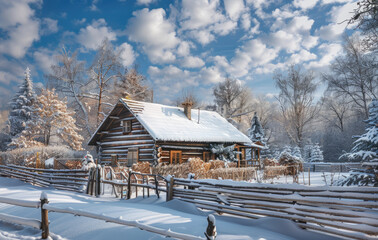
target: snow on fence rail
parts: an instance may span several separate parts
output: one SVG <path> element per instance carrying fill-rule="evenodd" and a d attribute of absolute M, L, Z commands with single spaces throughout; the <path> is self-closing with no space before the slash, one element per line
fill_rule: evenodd
<path fill-rule="evenodd" d="M 52 186 L 58 189 L 75 191 L 79 192 L 83 192 L 84 188 L 87 184 L 88 180 L 88 171 L 82 170 L 61 170 L 45 169 L 31 168 L 15 165 L 0 165 L 0 175 L 16 178 L 39 186 L 46 187 Z"/>
<path fill-rule="evenodd" d="M 49 234 L 49 227 L 48 212 L 66 213 L 75 215 L 76 216 L 82 216 L 94 219 L 102 220 L 106 222 L 110 222 L 118 224 L 132 227 L 136 227 L 143 230 L 162 235 L 166 237 L 170 237 L 178 239 L 189 240 L 204 240 L 205 238 L 188 234 L 180 233 L 172 231 L 169 229 L 164 229 L 156 227 L 141 223 L 137 220 L 132 221 L 128 220 L 123 220 L 121 217 L 117 218 L 89 212 L 80 210 L 76 210 L 69 207 L 67 208 L 60 208 L 52 206 L 48 204 L 49 202 L 46 194 L 43 191 L 40 198 L 40 201 L 29 201 L 0 197 L 0 203 L 8 204 L 25 207 L 34 207 L 38 208 L 41 207 L 41 220 L 25 218 L 10 215 L 6 214 L 0 213 L 0 220 L 11 223 L 23 225 L 43 230 L 42 231 L 42 239 L 48 238 Z"/>
<path fill-rule="evenodd" d="M 295 221 L 300 227 L 311 230 L 319 231 L 353 239 L 377 239 L 378 235 L 378 188 L 370 187 L 332 187 L 328 186 L 316 187 L 309 187 L 290 184 L 282 184 L 278 185 L 266 184 L 255 184 L 222 180 L 202 180 L 174 179 L 173 177 L 169 179 L 168 192 L 168 200 L 175 198 L 188 202 L 194 203 L 199 208 L 240 216 L 252 218 L 259 218 L 267 216 L 289 219 Z"/>

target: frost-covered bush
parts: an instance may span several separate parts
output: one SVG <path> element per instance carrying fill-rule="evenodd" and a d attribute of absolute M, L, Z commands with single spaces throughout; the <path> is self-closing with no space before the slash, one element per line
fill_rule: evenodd
<path fill-rule="evenodd" d="M 40 147 L 20 148 L 5 152 L 1 152 L 1 155 L 5 161 L 6 164 L 26 165 L 33 166 L 35 165 L 36 157 L 38 151 L 41 162 L 52 157 L 57 158 L 74 158 L 78 155 L 83 156 L 83 152 L 77 151 L 72 150 L 65 146 L 47 146 L 45 147 Z"/>
<path fill-rule="evenodd" d="M 349 176 L 347 177 L 343 176 L 343 178 L 335 182 L 334 185 L 339 186 L 349 186 L 353 185 L 362 186 L 371 186 L 378 187 L 378 181 L 377 176 L 378 172 L 376 172 L 372 169 L 368 169 L 370 170 L 357 170 L 351 171 Z"/>
<path fill-rule="evenodd" d="M 219 160 L 226 161 L 237 161 L 237 159 L 235 155 L 235 150 L 234 152 L 235 145 L 231 145 L 226 147 L 222 144 L 210 144 L 210 148 L 212 153 L 216 154 L 216 155 Z"/>

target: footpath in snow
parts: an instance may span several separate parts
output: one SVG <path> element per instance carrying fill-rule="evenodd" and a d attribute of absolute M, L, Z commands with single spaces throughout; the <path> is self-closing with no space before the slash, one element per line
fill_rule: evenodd
<path fill-rule="evenodd" d="M 165 203 L 165 199 L 158 199 L 154 196 L 149 198 L 139 198 L 128 200 L 122 200 L 111 197 L 96 198 L 83 194 L 33 186 L 18 180 L 0 177 L 0 197 L 34 201 L 39 200 L 42 191 L 46 192 L 50 201 L 49 205 L 58 208 L 70 208 L 117 218 L 121 217 L 125 220 L 137 220 L 141 223 L 156 227 L 193 235 L 203 237 L 207 224 L 207 215 L 212 212 L 204 212 L 199 210 L 192 204 L 176 200 Z M 336 239 L 329 236 L 303 230 L 287 219 L 266 218 L 257 220 L 239 218 L 232 216 L 220 216 L 216 215 L 217 239 L 254 239 L 259 240 L 268 239 L 277 240 L 304 239 L 308 240 L 313 239 Z M 49 212 L 51 239 L 110 239 L 114 240 L 121 239 L 165 239 L 165 237 L 133 227 L 129 227 L 99 220 L 59 213 Z M 40 239 L 41 231 L 39 230 L 0 221 L 0 240 L 29 240 Z M 0 213 L 22 217 L 40 219 L 40 209 L 25 208 L 6 204 L 0 204 Z"/>

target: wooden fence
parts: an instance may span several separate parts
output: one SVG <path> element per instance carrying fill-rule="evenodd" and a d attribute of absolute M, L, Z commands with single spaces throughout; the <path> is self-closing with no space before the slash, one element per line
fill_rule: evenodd
<path fill-rule="evenodd" d="M 26 182 L 28 182 L 38 186 L 47 187 L 51 186 L 57 189 L 75 191 L 79 192 L 83 192 L 88 182 L 88 171 L 84 170 L 60 170 L 48 169 L 30 168 L 22 166 L 14 165 L 0 165 L 0 175 L 16 178 Z"/>
<path fill-rule="evenodd" d="M 353 239 L 377 239 L 378 235 L 378 188 L 370 187 L 309 187 L 292 185 L 253 184 L 223 181 L 201 180 L 178 179 L 170 178 L 168 190 L 168 200 L 175 198 L 188 202 L 194 203 L 197 207 L 209 210 L 213 210 L 219 213 L 224 213 L 256 219 L 267 216 L 293 220 L 302 228 L 318 231 Z"/>
<path fill-rule="evenodd" d="M 102 177 L 100 181 L 103 184 L 108 184 L 112 185 L 112 193 L 114 193 L 116 197 L 120 196 L 122 199 L 124 196 L 124 188 L 126 191 L 125 197 L 130 200 L 132 192 L 135 192 L 135 196 L 138 197 L 138 188 L 142 189 L 143 199 L 145 196 L 150 197 L 150 191 L 153 190 L 159 199 L 161 192 L 166 192 L 167 187 L 167 183 L 165 178 L 159 175 L 155 174 L 149 174 L 129 171 L 120 172 L 116 173 L 111 166 L 107 166 L 102 169 Z M 119 175 L 119 179 L 113 179 L 114 175 Z M 110 179 L 107 179 L 106 175 L 110 175 Z"/>
<path fill-rule="evenodd" d="M 49 202 L 46 194 L 43 191 L 41 195 L 40 201 L 28 201 L 8 198 L 0 197 L 0 203 L 3 203 L 18 206 L 34 208 L 41 208 L 41 220 L 35 219 L 29 219 L 11 215 L 0 213 L 0 220 L 13 223 L 27 226 L 43 230 L 42 231 L 42 239 L 47 239 L 49 236 L 49 225 L 48 212 L 54 212 L 70 214 L 77 216 L 82 216 L 94 219 L 102 220 L 106 222 L 116 223 L 117 224 L 126 226 L 137 227 L 137 228 L 167 237 L 186 240 L 205 240 L 205 238 L 188 234 L 180 233 L 172 231 L 169 229 L 164 229 L 156 227 L 141 223 L 137 220 L 124 220 L 120 218 L 112 217 L 80 210 L 75 210 L 70 207 L 64 208 L 60 208 L 48 205 Z"/>

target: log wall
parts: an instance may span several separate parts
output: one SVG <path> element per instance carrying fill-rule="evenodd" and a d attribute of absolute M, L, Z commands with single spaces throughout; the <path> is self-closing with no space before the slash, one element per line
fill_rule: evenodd
<path fill-rule="evenodd" d="M 102 129 L 98 130 L 96 142 L 100 147 L 99 157 L 101 164 L 111 164 L 112 155 L 117 155 L 118 162 L 126 164 L 128 155 L 128 148 L 138 148 L 138 161 L 148 161 L 152 162 L 154 159 L 154 154 L 155 144 L 153 138 L 133 115 L 132 113 L 122 106 L 114 110 L 104 124 Z M 124 133 L 121 124 L 122 121 L 132 121 L 132 128 L 130 133 Z"/>

